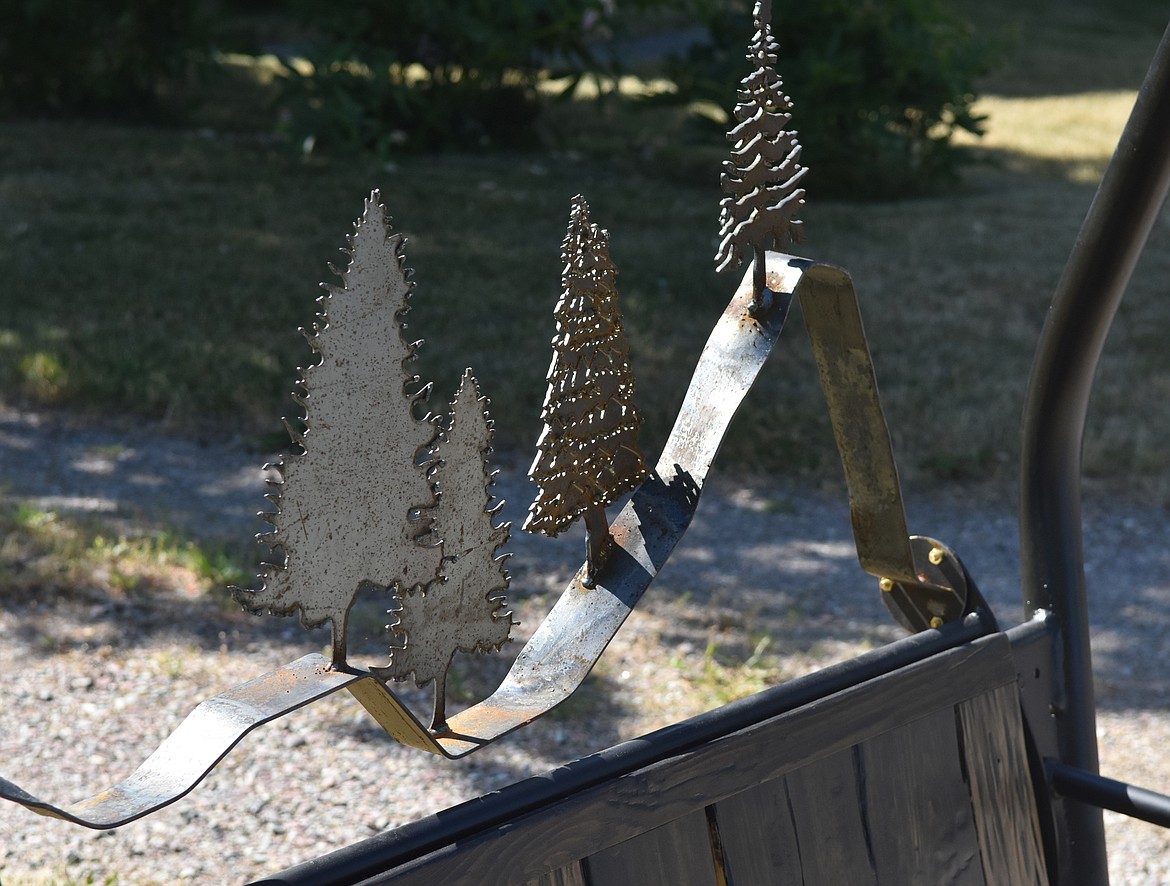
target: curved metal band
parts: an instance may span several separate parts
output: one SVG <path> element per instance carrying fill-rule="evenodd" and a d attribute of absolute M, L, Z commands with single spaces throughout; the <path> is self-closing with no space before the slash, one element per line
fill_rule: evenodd
<path fill-rule="evenodd" d="M 59 807 L 33 796 L 10 781 L 0 778 L 0 797 L 20 803 L 35 812 L 97 829 L 113 828 L 146 815 L 186 795 L 250 730 L 363 679 L 363 675 L 330 670 L 330 660 L 314 653 L 200 703 L 133 774 L 114 787 L 67 807 Z"/>
<path fill-rule="evenodd" d="M 1116 150 L 1089 209 L 1057 288 L 1039 342 L 1026 396 L 1020 470 L 1020 538 L 1022 585 L 1026 615 L 1048 614 L 1055 635 L 1053 672 L 1059 675 L 1053 705 L 1062 762 L 1094 774 L 1099 768 L 1081 513 L 1082 444 L 1092 384 L 1110 326 L 1135 267 L 1170 190 L 1170 26 L 1162 38 Z M 1057 872 L 1076 871 L 1077 882 L 1107 882 L 1103 819 L 1100 809 L 1081 803 L 1067 803 L 1059 820 Z"/>
<path fill-rule="evenodd" d="M 488 699 L 450 718 L 448 731 L 432 736 L 379 678 L 365 672 L 331 670 L 327 658 L 310 655 L 201 703 L 131 776 L 113 788 L 70 806 L 59 807 L 38 798 L 11 782 L 0 778 L 0 796 L 37 812 L 93 828 L 111 828 L 139 818 L 186 795 L 250 730 L 344 688 L 399 742 L 451 758 L 464 756 L 547 712 L 576 691 L 656 575 L 690 523 L 707 473 L 732 417 L 757 375 L 782 330 L 793 291 L 811 262 L 769 254 L 769 284 L 778 288 L 770 308 L 753 317 L 747 310 L 752 298 L 751 268 L 715 328 L 701 357 L 673 430 L 654 474 L 635 494 L 611 527 L 617 545 L 591 590 L 584 588 L 576 578 L 525 647 L 499 689 Z"/>
<path fill-rule="evenodd" d="M 380 679 L 366 672 L 333 670 L 324 656 L 310 655 L 201 703 L 130 777 L 113 788 L 68 807 L 57 807 L 0 778 L 0 796 L 38 812 L 94 828 L 114 828 L 184 797 L 250 730 L 344 688 L 349 691 L 396 741 L 449 758 L 462 757 L 545 714 L 579 687 L 660 570 L 691 522 L 704 482 L 731 419 L 756 378 L 782 330 L 793 296 L 800 298 L 847 477 L 859 560 L 867 571 L 910 581 L 925 580 L 916 575 L 893 455 L 852 283 L 843 270 L 776 253 L 767 253 L 768 305 L 751 313 L 753 292 L 751 267 L 709 338 L 656 469 L 612 524 L 615 547 L 591 588 L 581 585 L 579 572 L 519 655 L 500 687 L 487 699 L 449 718 L 447 731 L 431 734 Z"/>

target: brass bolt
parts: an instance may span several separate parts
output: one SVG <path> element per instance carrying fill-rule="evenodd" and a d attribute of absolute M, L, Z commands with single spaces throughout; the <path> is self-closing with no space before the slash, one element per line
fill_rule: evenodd
<path fill-rule="evenodd" d="M 879 587 L 884 592 L 890 592 L 894 589 L 895 585 L 894 581 L 884 577 L 879 579 Z"/>
<path fill-rule="evenodd" d="M 939 616 L 935 616 L 931 618 L 930 627 L 936 629 L 941 627 L 944 623 L 943 619 Z"/>
<path fill-rule="evenodd" d="M 945 553 L 941 548 L 936 546 L 931 549 L 928 555 L 929 562 L 934 565 L 937 566 L 942 564 L 945 558 Z"/>

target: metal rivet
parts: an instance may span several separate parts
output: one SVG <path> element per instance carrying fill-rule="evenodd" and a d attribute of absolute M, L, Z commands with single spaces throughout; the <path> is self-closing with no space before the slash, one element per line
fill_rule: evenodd
<path fill-rule="evenodd" d="M 891 579 L 882 577 L 879 581 L 879 587 L 884 592 L 890 592 L 894 589 L 895 583 Z"/>
<path fill-rule="evenodd" d="M 933 547 L 928 554 L 928 558 L 930 563 L 937 566 L 942 564 L 945 558 L 945 552 L 939 547 Z"/>
<path fill-rule="evenodd" d="M 931 618 L 930 627 L 936 629 L 941 627 L 944 623 L 943 619 L 939 616 L 935 616 Z"/>

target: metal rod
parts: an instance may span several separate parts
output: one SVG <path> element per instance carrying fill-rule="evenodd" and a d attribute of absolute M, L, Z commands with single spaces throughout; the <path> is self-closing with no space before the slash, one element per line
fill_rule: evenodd
<path fill-rule="evenodd" d="M 1060 754 L 1063 762 L 1093 773 L 1098 768 L 1086 591 L 1083 561 L 1080 484 L 1083 431 L 1092 382 L 1109 326 L 1170 186 L 1170 27 L 1162 39 L 1120 141 L 1085 220 L 1056 293 L 1040 339 L 1026 401 L 1023 430 L 1020 525 L 1024 603 L 1029 618 L 1039 610 L 1050 611 L 1056 623 L 1056 673 L 1061 674 L 1053 701 L 1059 725 Z M 1106 883 L 1103 822 L 1098 809 L 1069 803 L 1066 814 L 1070 866 L 1075 858 L 1076 877 L 1084 882 Z M 1088 853 L 1097 859 L 1088 868 Z"/>
<path fill-rule="evenodd" d="M 1053 790 L 1064 796 L 1148 822 L 1164 828 L 1170 828 L 1170 796 L 1108 778 L 1053 760 L 1046 761 Z"/>

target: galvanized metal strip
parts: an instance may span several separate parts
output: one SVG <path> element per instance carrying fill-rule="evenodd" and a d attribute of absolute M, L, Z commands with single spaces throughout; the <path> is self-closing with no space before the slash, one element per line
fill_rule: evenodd
<path fill-rule="evenodd" d="M 767 254 L 768 296 L 753 303 L 752 268 L 711 334 L 655 472 L 634 494 L 611 528 L 616 547 L 590 588 L 576 577 L 522 651 L 499 689 L 483 702 L 451 717 L 446 731 L 432 735 L 377 677 L 359 670 L 334 670 L 321 655 L 311 655 L 203 702 L 130 777 L 118 785 L 71 806 L 57 807 L 0 778 L 0 795 L 40 813 L 96 828 L 116 828 L 185 796 L 252 729 L 343 688 L 348 690 L 392 737 L 401 743 L 451 758 L 464 756 L 543 715 L 578 689 L 678 543 L 692 519 L 706 477 L 731 420 L 780 335 L 794 294 L 801 297 L 849 482 L 859 554 L 864 568 L 889 576 L 915 578 L 896 471 L 852 285 L 844 271 L 776 253 Z"/>
<path fill-rule="evenodd" d="M 504 682 L 490 698 L 450 718 L 449 731 L 435 737 L 445 756 L 459 757 L 527 723 L 564 701 L 579 687 L 680 540 L 693 517 L 701 489 L 730 421 L 769 355 L 783 327 L 794 289 L 810 262 L 771 252 L 767 261 L 770 302 L 752 314 L 752 267 L 748 269 L 737 291 L 715 327 L 700 358 L 678 416 L 655 470 L 611 525 L 615 546 L 592 589 L 582 585 L 579 572 L 518 656 Z"/>
<path fill-rule="evenodd" d="M 0 778 L 0 797 L 20 803 L 35 812 L 94 828 L 113 828 L 142 817 L 184 796 L 250 731 L 267 722 L 331 694 L 369 675 L 331 670 L 329 660 L 318 654 L 310 654 L 280 669 L 268 673 L 200 703 L 177 728 L 134 773 L 117 785 L 72 805 L 59 807 L 40 799 L 11 782 Z"/>
<path fill-rule="evenodd" d="M 134 773 L 118 785 L 72 805 L 60 807 L 36 797 L 10 781 L 0 778 L 0 798 L 17 802 L 38 813 L 93 828 L 114 828 L 168 805 L 188 793 L 250 730 L 344 688 L 348 690 L 392 737 L 404 744 L 451 758 L 463 756 L 546 713 L 575 692 L 660 569 L 690 523 L 704 481 L 730 420 L 757 376 L 782 329 L 795 285 L 809 262 L 772 253 L 767 262 L 771 302 L 752 313 L 751 268 L 715 328 L 703 352 L 679 416 L 654 474 L 634 495 L 612 527 L 616 548 L 599 574 L 596 587 L 586 589 L 577 577 L 523 650 L 500 688 L 488 699 L 450 718 L 448 730 L 434 737 L 378 678 L 364 671 L 331 669 L 329 660 L 315 653 L 202 702 Z"/>
<path fill-rule="evenodd" d="M 852 280 L 843 269 L 817 263 L 806 270 L 796 289 L 820 376 L 847 482 L 856 547 L 862 568 L 873 575 L 915 583 L 921 582 L 915 566 L 892 445 L 878 393 L 876 378 Z"/>

